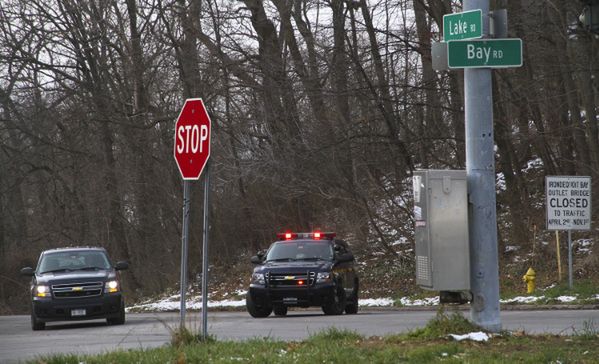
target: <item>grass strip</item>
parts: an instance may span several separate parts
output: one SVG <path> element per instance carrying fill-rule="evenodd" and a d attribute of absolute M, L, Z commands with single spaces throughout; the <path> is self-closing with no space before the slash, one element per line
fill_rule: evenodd
<path fill-rule="evenodd" d="M 120 351 L 97 355 L 61 355 L 41 358 L 30 363 L 59 364 L 79 364 L 158 363 L 162 364 L 207 363 L 416 363 L 513 363 L 597 363 L 599 359 L 599 331 L 591 321 L 582 330 L 571 336 L 547 335 L 529 336 L 522 332 L 494 334 L 488 342 L 453 341 L 448 334 L 462 334 L 480 330 L 458 313 L 448 314 L 441 311 L 425 327 L 406 334 L 377 337 L 364 337 L 354 332 L 332 328 L 316 334 L 301 342 L 288 342 L 259 338 L 241 342 L 216 340 L 212 337 L 202 342 L 198 335 L 190 332 L 174 333 L 172 343 L 156 349 Z"/>

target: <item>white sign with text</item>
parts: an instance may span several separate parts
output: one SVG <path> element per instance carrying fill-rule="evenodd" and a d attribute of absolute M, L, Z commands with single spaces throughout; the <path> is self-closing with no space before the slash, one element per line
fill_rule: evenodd
<path fill-rule="evenodd" d="M 546 176 L 546 196 L 547 230 L 590 230 L 591 214 L 591 177 L 585 176 Z"/>

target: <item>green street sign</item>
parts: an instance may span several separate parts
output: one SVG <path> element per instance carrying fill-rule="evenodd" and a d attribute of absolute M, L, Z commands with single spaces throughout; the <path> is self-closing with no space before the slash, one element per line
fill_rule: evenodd
<path fill-rule="evenodd" d="M 478 9 L 478 10 L 467 11 L 461 13 L 447 14 L 443 16 L 443 33 L 445 41 L 481 38 L 482 36 L 482 10 Z"/>
<path fill-rule="evenodd" d="M 522 66 L 522 40 L 518 38 L 512 39 L 490 39 L 457 41 L 448 41 L 448 64 L 449 68 L 499 68 L 518 67 Z"/>

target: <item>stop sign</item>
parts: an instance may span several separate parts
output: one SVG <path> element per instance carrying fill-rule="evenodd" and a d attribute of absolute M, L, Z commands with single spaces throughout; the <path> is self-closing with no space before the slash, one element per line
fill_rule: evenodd
<path fill-rule="evenodd" d="M 210 147 L 211 121 L 205 107 L 202 99 L 187 99 L 176 122 L 175 131 L 174 156 L 181 175 L 184 180 L 198 180 L 210 156 Z"/>

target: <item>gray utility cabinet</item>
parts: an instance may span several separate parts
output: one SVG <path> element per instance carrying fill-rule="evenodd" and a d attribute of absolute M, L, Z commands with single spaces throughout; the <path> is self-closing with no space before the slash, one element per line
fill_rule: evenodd
<path fill-rule="evenodd" d="M 439 291 L 470 291 L 470 263 L 468 221 L 468 200 L 466 171 L 458 170 L 421 170 L 415 172 L 413 179 L 415 231 L 416 283 L 424 289 Z"/>

